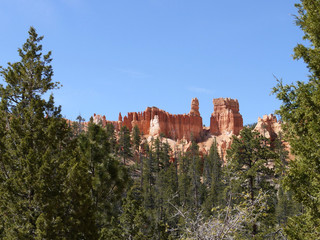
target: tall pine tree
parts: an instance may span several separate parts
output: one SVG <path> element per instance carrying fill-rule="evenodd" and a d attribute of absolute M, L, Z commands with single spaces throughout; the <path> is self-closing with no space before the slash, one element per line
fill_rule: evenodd
<path fill-rule="evenodd" d="M 271 194 L 270 202 L 268 202 L 270 211 L 274 210 L 273 202 L 271 201 L 274 191 L 274 187 L 271 180 L 274 178 L 274 173 L 270 163 L 276 158 L 270 148 L 270 144 L 268 144 L 268 140 L 257 132 L 253 131 L 249 128 L 245 127 L 240 133 L 239 137 L 234 136 L 232 146 L 227 152 L 228 165 L 227 166 L 230 173 L 231 179 L 230 178 L 232 188 L 231 191 L 234 194 L 240 194 L 244 193 L 249 199 L 244 198 L 240 201 L 244 201 L 248 200 L 253 206 L 260 190 Z M 268 222 L 273 215 L 266 213 L 265 218 L 264 219 L 254 223 L 250 226 L 252 238 L 256 236 L 260 230 L 265 226 L 267 227 L 273 224 Z"/>
<path fill-rule="evenodd" d="M 8 63 L 8 68 L 0 68 L 0 74 L 6 85 L 0 85 L 0 143 L 1 147 L 0 162 L 0 213 L 3 223 L 1 239 L 86 239 L 93 238 L 97 235 L 93 224 L 92 207 L 91 200 L 87 193 L 88 187 L 86 183 L 88 175 L 79 157 L 75 143 L 70 138 L 70 130 L 60 113 L 60 107 L 55 107 L 52 94 L 47 101 L 42 97 L 47 91 L 57 88 L 59 84 L 52 81 L 53 71 L 51 64 L 51 52 L 43 55 L 40 41 L 44 38 L 38 36 L 35 29 L 31 27 L 29 31 L 29 37 L 22 48 L 18 50 L 21 61 L 14 63 Z M 77 188 L 72 188 L 77 184 Z"/>
<path fill-rule="evenodd" d="M 295 160 L 290 162 L 287 176 L 285 178 L 285 184 L 288 189 L 292 191 L 294 199 L 304 205 L 305 213 L 295 218 L 288 230 L 289 236 L 293 239 L 320 239 L 320 207 L 319 203 L 320 197 L 320 166 L 319 162 L 320 156 L 319 146 L 320 142 L 320 122 L 319 118 L 320 110 L 320 22 L 319 14 L 320 10 L 320 4 L 319 0 L 301 0 L 300 3 L 295 5 L 299 11 L 296 17 L 296 24 L 304 33 L 303 40 L 306 40 L 306 44 L 298 44 L 294 49 L 294 59 L 302 59 L 307 65 L 310 75 L 306 82 L 299 81 L 294 84 L 284 85 L 281 80 L 274 89 L 278 99 L 283 102 L 278 112 L 284 121 L 283 128 L 285 138 L 290 144 L 292 153 L 295 155 Z"/>
<path fill-rule="evenodd" d="M 104 128 L 90 121 L 87 132 L 82 134 L 79 139 L 79 144 L 82 156 L 87 164 L 87 168 L 90 176 L 89 182 L 90 188 L 89 192 L 94 205 L 95 223 L 99 233 L 105 231 L 105 228 L 109 228 L 112 217 L 116 217 L 120 212 L 120 204 L 121 198 L 128 182 L 128 175 L 126 169 L 110 153 L 110 146 L 108 134 Z"/>

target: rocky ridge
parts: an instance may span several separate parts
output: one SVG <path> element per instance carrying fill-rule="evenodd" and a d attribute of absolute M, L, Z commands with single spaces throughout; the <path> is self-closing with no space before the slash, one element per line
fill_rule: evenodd
<path fill-rule="evenodd" d="M 109 123 L 114 124 L 116 132 L 120 130 L 122 126 L 126 126 L 131 131 L 134 126 L 138 126 L 139 130 L 147 141 L 151 141 L 151 139 L 161 135 L 163 137 L 163 141 L 167 141 L 170 145 L 172 149 L 179 149 L 183 151 L 187 150 L 190 144 L 191 139 L 194 138 L 198 143 L 200 151 L 204 153 L 208 152 L 212 144 L 216 142 L 223 159 L 225 159 L 227 149 L 231 146 L 232 136 L 239 134 L 243 127 L 243 118 L 239 111 L 239 103 L 237 99 L 223 98 L 219 98 L 213 99 L 214 110 L 210 119 L 210 127 L 204 127 L 202 123 L 202 118 L 199 111 L 199 102 L 197 98 L 193 98 L 191 102 L 191 108 L 189 114 L 171 114 L 156 107 L 147 107 L 145 111 L 141 112 L 130 112 L 124 117 L 119 113 L 118 121 L 108 121 L 105 116 L 94 114 L 93 118 L 93 122 L 105 126 Z M 257 124 L 254 130 L 257 131 L 272 141 L 277 137 L 281 130 L 281 122 L 277 120 L 275 116 L 271 114 L 258 118 Z M 88 124 L 88 122 L 81 123 L 85 129 Z"/>

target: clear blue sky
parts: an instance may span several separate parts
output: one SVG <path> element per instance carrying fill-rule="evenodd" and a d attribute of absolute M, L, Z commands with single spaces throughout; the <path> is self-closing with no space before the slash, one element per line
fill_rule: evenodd
<path fill-rule="evenodd" d="M 288 83 L 307 79 L 308 72 L 303 61 L 294 61 L 291 56 L 293 47 L 302 40 L 302 31 L 294 24 L 294 15 L 296 11 L 293 0 L 233 0 L 225 1 L 203 0 L 44 0 L 0 0 L 0 65 L 19 60 L 17 50 L 24 42 L 28 36 L 27 32 L 30 26 L 34 26 L 39 34 L 45 36 L 43 43 L 45 51 L 52 50 L 53 54 L 54 80 L 62 83 L 64 87 L 54 92 L 56 104 L 62 105 L 62 114 L 72 120 L 80 113 L 87 121 L 93 113 L 105 114 L 108 120 L 117 120 L 119 111 L 124 116 L 127 112 L 142 111 L 148 106 L 156 106 L 171 113 L 189 113 L 191 98 L 198 97 L 200 104 L 200 111 L 204 124 L 209 125 L 209 119 L 213 109 L 212 99 L 220 97 L 238 98 L 240 105 L 240 112 L 243 116 L 245 124 L 256 122 L 258 117 L 273 112 L 281 105 L 270 92 L 276 82 L 274 75 Z"/>

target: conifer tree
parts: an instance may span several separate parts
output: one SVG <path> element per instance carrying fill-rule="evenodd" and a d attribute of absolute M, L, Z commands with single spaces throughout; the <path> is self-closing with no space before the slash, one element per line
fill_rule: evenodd
<path fill-rule="evenodd" d="M 113 124 L 111 123 L 107 123 L 106 128 L 106 134 L 107 134 L 106 136 L 109 143 L 110 152 L 113 153 L 115 153 L 116 149 L 116 143 L 115 128 Z"/>
<path fill-rule="evenodd" d="M 190 185 L 191 183 L 191 189 L 192 193 L 191 194 L 193 205 L 194 208 L 197 209 L 199 208 L 202 202 L 201 199 L 202 193 L 203 195 L 203 190 L 202 185 L 200 181 L 202 165 L 199 154 L 199 148 L 197 144 L 194 140 L 192 140 L 189 154 L 190 162 L 190 167 L 189 172 L 191 180 Z"/>
<path fill-rule="evenodd" d="M 134 148 L 138 153 L 139 149 L 141 142 L 141 134 L 138 126 L 136 124 L 133 128 L 132 133 L 132 141 Z"/>
<path fill-rule="evenodd" d="M 144 204 L 145 208 L 149 209 L 153 209 L 155 206 L 154 188 L 155 180 L 155 170 L 154 164 L 155 166 L 152 150 L 152 146 L 150 148 L 147 143 L 145 146 L 146 158 L 144 159 L 143 166 L 143 190 Z M 152 141 L 151 144 L 152 145 Z"/>
<path fill-rule="evenodd" d="M 180 157 L 179 155 L 179 170 L 178 177 L 179 193 L 180 201 L 182 205 L 186 207 L 191 205 L 190 200 L 191 202 L 191 197 L 189 196 L 191 189 L 190 191 L 191 185 L 191 178 L 189 174 L 190 170 L 190 164 L 191 160 L 190 159 L 186 154 L 182 153 Z"/>
<path fill-rule="evenodd" d="M 233 193 L 242 193 L 247 194 L 252 205 L 253 205 L 260 189 L 261 191 L 268 192 L 273 198 L 274 188 L 271 184 L 271 181 L 274 177 L 273 169 L 269 166 L 275 157 L 270 148 L 270 144 L 266 144 L 268 140 L 257 132 L 245 127 L 240 133 L 239 137 L 234 136 L 232 145 L 231 146 L 227 153 L 228 164 L 227 166 L 230 173 L 232 190 Z M 257 235 L 259 230 L 263 227 L 263 222 L 259 222 L 260 228 L 258 230 L 258 224 L 254 223 L 251 227 L 251 231 L 253 238 Z M 270 211 L 272 211 L 274 207 L 271 200 L 269 206 Z M 266 217 L 264 221 L 270 220 Z M 270 226 L 270 223 L 266 223 L 267 226 Z M 273 216 L 271 213 L 269 217 Z"/>
<path fill-rule="evenodd" d="M 204 166 L 204 180 L 206 184 L 206 186 L 208 190 L 208 194 L 206 198 L 205 205 L 205 209 L 207 214 L 212 213 L 211 209 L 214 207 L 220 206 L 222 205 L 223 193 L 222 170 L 222 161 L 220 157 L 218 152 L 216 140 L 215 140 L 213 144 L 211 145 L 209 153 L 205 161 Z"/>
<path fill-rule="evenodd" d="M 123 160 L 123 163 L 126 164 L 126 159 L 127 159 L 132 156 L 131 147 L 131 141 L 129 129 L 125 126 L 122 126 L 119 133 L 119 152 Z"/>
<path fill-rule="evenodd" d="M 82 114 L 79 114 L 76 119 L 78 120 L 78 136 L 83 130 L 82 122 L 85 122 L 85 119 L 80 115 Z"/>
<path fill-rule="evenodd" d="M 120 217 L 120 221 L 123 234 L 122 235 L 123 239 L 141 240 L 145 239 L 146 240 L 151 239 L 154 235 L 154 228 L 153 223 L 146 211 L 143 207 L 142 202 L 143 202 L 143 198 L 141 194 L 141 189 L 137 185 L 133 185 L 131 189 L 128 192 L 123 205 L 123 211 Z"/>
<path fill-rule="evenodd" d="M 275 212 L 277 221 L 280 226 L 286 227 L 289 217 L 293 216 L 300 213 L 301 208 L 301 204 L 297 203 L 293 198 L 292 191 L 285 188 L 283 184 L 283 180 L 285 179 L 288 169 L 289 160 L 288 157 L 288 152 L 283 144 L 282 133 L 280 132 L 275 140 L 273 144 L 274 148 L 273 149 L 276 155 L 275 167 L 275 171 L 276 177 L 275 181 L 278 187 L 277 190 L 277 202 Z"/>
<path fill-rule="evenodd" d="M 320 125 L 319 121 L 320 105 L 320 22 L 319 14 L 320 10 L 320 4 L 318 0 L 301 0 L 300 3 L 295 5 L 299 11 L 296 17 L 296 24 L 304 33 L 303 39 L 307 44 L 298 44 L 294 49 L 294 59 L 302 59 L 307 65 L 310 74 L 307 82 L 299 81 L 294 84 L 284 85 L 281 80 L 274 89 L 278 99 L 282 101 L 279 113 L 284 123 L 283 128 L 285 140 L 290 143 L 291 150 L 295 157 L 295 160 L 290 162 L 287 176 L 285 178 L 285 185 L 293 194 L 294 199 L 303 204 L 305 209 L 304 214 L 295 218 L 288 230 L 289 236 L 293 239 L 319 239 L 320 233 L 320 207 L 319 203 L 320 197 L 320 171 L 319 164 L 320 154 L 319 150 L 320 136 Z"/>
<path fill-rule="evenodd" d="M 107 132 L 100 126 L 90 121 L 87 132 L 82 134 L 79 139 L 79 144 L 82 156 L 85 160 L 90 176 L 89 180 L 90 186 L 90 190 L 89 190 L 92 201 L 94 205 L 95 217 L 96 225 L 100 233 L 104 231 L 104 228 L 109 228 L 112 217 L 116 217 L 120 212 L 120 206 L 119 204 L 124 191 L 128 182 L 128 177 L 126 169 L 110 154 L 109 142 Z"/>
<path fill-rule="evenodd" d="M 29 37 L 23 47 L 18 50 L 21 61 L 14 63 L 8 63 L 8 68 L 0 68 L 0 74 L 6 85 L 0 85 L 0 146 L 0 214 L 2 221 L 2 239 L 87 239 L 97 237 L 93 222 L 92 205 L 89 195 L 87 194 L 88 186 L 86 182 L 88 175 L 78 154 L 76 145 L 70 138 L 70 130 L 60 113 L 60 107 L 55 107 L 52 94 L 47 101 L 43 98 L 43 94 L 58 87 L 60 83 L 52 82 L 53 71 L 51 64 L 51 51 L 44 55 L 40 43 L 43 38 L 38 36 L 35 30 L 32 26 L 29 31 Z M 85 225 L 83 219 L 88 219 Z"/>

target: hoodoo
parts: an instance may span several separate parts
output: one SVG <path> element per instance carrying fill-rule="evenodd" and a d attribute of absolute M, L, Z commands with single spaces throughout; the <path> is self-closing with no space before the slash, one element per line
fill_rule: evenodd
<path fill-rule="evenodd" d="M 199 112 L 199 102 L 197 98 L 193 98 L 191 104 L 191 109 L 189 114 L 182 114 L 174 115 L 162 110 L 155 107 L 149 107 L 143 112 L 135 113 L 137 112 L 131 112 L 123 118 L 123 125 L 129 128 L 130 132 L 135 124 L 138 126 L 140 131 L 147 135 L 156 136 L 163 133 L 167 137 L 173 139 L 183 139 L 190 140 L 193 136 L 196 140 L 200 140 L 203 130 L 202 122 L 202 118 Z"/>
<path fill-rule="evenodd" d="M 214 135 L 218 135 L 225 134 L 229 135 L 231 134 L 238 135 L 243 127 L 243 120 L 242 116 L 239 112 L 239 104 L 237 99 L 223 98 L 216 98 L 218 99 L 213 99 L 214 111 L 211 116 L 210 123 L 210 133 Z"/>
<path fill-rule="evenodd" d="M 271 142 L 275 140 L 280 132 L 281 130 L 281 122 L 277 120 L 276 116 L 272 115 L 274 114 L 270 114 L 268 115 L 264 115 L 261 119 L 259 116 L 257 124 L 254 130 L 259 132 L 259 133 L 265 137 L 270 139 Z"/>
<path fill-rule="evenodd" d="M 162 134 L 166 137 L 175 140 L 179 140 L 183 139 L 190 141 L 193 137 L 196 141 L 200 142 L 204 140 L 204 136 L 208 133 L 207 129 L 203 127 L 202 120 L 199 110 L 199 101 L 196 97 L 191 100 L 191 106 L 189 114 L 171 114 L 156 107 L 147 107 L 145 111 L 141 112 L 130 112 L 124 117 L 119 113 L 118 121 L 108 121 L 105 116 L 94 114 L 93 118 L 93 122 L 105 126 L 109 123 L 111 123 L 115 126 L 115 130 L 119 131 L 122 126 L 126 126 L 131 132 L 134 126 L 137 126 L 143 135 L 156 137 Z M 223 148 L 224 145 L 229 146 L 231 143 L 231 135 L 238 135 L 243 127 L 243 121 L 242 116 L 239 112 L 239 105 L 238 100 L 227 98 L 219 98 L 213 99 L 214 109 L 210 121 L 210 135 L 218 136 L 217 140 L 217 144 Z M 86 127 L 89 123 L 81 123 Z"/>

